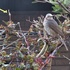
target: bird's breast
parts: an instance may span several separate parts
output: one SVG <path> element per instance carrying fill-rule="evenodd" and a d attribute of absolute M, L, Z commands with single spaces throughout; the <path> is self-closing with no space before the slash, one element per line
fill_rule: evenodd
<path fill-rule="evenodd" d="M 49 35 L 54 37 L 55 35 L 56 37 L 56 33 L 46 24 L 44 27 L 44 29 L 48 34 Z"/>

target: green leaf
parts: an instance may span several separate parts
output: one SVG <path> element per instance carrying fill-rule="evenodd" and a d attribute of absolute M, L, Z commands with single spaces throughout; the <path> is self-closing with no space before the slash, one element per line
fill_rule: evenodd
<path fill-rule="evenodd" d="M 30 68 L 30 64 L 26 64 L 26 68 L 29 69 Z"/>
<path fill-rule="evenodd" d="M 2 20 L 7 26 L 9 23 L 3 20 Z"/>
<path fill-rule="evenodd" d="M 19 52 L 19 57 L 23 58 L 24 56 L 21 52 L 20 50 Z"/>
<path fill-rule="evenodd" d="M 39 66 L 37 63 L 33 63 L 32 65 L 34 69 L 34 70 L 38 70 Z"/>
<path fill-rule="evenodd" d="M 34 61 L 32 57 L 29 61 L 29 63 L 34 63 L 32 62 Z"/>
<path fill-rule="evenodd" d="M 66 6 L 70 5 L 70 0 L 64 0 L 64 3 Z"/>
<path fill-rule="evenodd" d="M 23 68 L 25 68 L 25 67 L 24 63 L 21 63 L 20 66 L 21 70 Z"/>
<path fill-rule="evenodd" d="M 15 70 L 22 70 L 19 68 L 15 68 Z"/>
<path fill-rule="evenodd" d="M 54 12 L 58 13 L 63 12 L 62 8 L 58 5 L 55 5 L 51 8 L 53 8 L 53 12 Z"/>

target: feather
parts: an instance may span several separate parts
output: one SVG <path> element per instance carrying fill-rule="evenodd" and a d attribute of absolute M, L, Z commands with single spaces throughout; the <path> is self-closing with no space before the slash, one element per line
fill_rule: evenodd
<path fill-rule="evenodd" d="M 61 29 L 57 23 L 54 19 L 49 19 L 48 21 L 47 19 L 47 24 L 55 33 L 60 35 L 60 36 L 64 37 L 64 35 Z"/>

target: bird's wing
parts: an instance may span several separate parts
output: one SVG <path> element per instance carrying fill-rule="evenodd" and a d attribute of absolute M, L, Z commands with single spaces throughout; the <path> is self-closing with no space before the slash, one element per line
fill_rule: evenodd
<path fill-rule="evenodd" d="M 47 22 L 49 27 L 55 32 L 61 36 L 63 37 L 64 35 L 61 29 L 55 20 L 50 20 Z"/>

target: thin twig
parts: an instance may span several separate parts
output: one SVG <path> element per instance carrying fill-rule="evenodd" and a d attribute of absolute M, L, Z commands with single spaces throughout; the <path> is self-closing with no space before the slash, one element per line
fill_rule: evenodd
<path fill-rule="evenodd" d="M 69 13 L 70 13 L 70 11 L 59 1 L 61 0 L 57 0 L 57 2 L 59 5 L 60 6 L 66 11 Z"/>
<path fill-rule="evenodd" d="M 69 50 L 65 42 L 61 36 L 59 36 L 61 41 L 65 47 L 66 50 L 68 51 Z"/>
<path fill-rule="evenodd" d="M 70 59 L 64 55 L 63 56 L 63 57 L 70 61 Z"/>
<path fill-rule="evenodd" d="M 59 50 L 62 46 L 64 44 L 59 45 L 61 46 L 56 47 L 56 48 L 47 58 L 44 62 L 44 65 L 40 67 L 42 68 L 39 70 L 42 70 L 43 69 L 45 65 L 49 63 L 52 57 L 53 56 L 54 56 L 58 49 Z"/>
<path fill-rule="evenodd" d="M 62 24 L 58 17 L 55 15 L 55 16 L 58 21 L 60 25 Z"/>
<path fill-rule="evenodd" d="M 57 2 L 51 1 L 44 0 L 42 1 L 36 0 L 31 3 L 48 3 L 55 4 L 59 4 Z"/>
<path fill-rule="evenodd" d="M 16 39 L 18 40 L 14 41 L 6 46 L 5 48 L 0 50 L 0 52 L 6 49 L 11 45 L 15 43 L 21 39 Z"/>
<path fill-rule="evenodd" d="M 43 47 L 39 53 L 40 54 L 37 54 L 36 58 L 40 57 L 42 55 L 46 48 L 46 44 L 45 40 L 43 40 L 44 44 Z M 48 49 L 48 46 L 47 47 Z"/>

